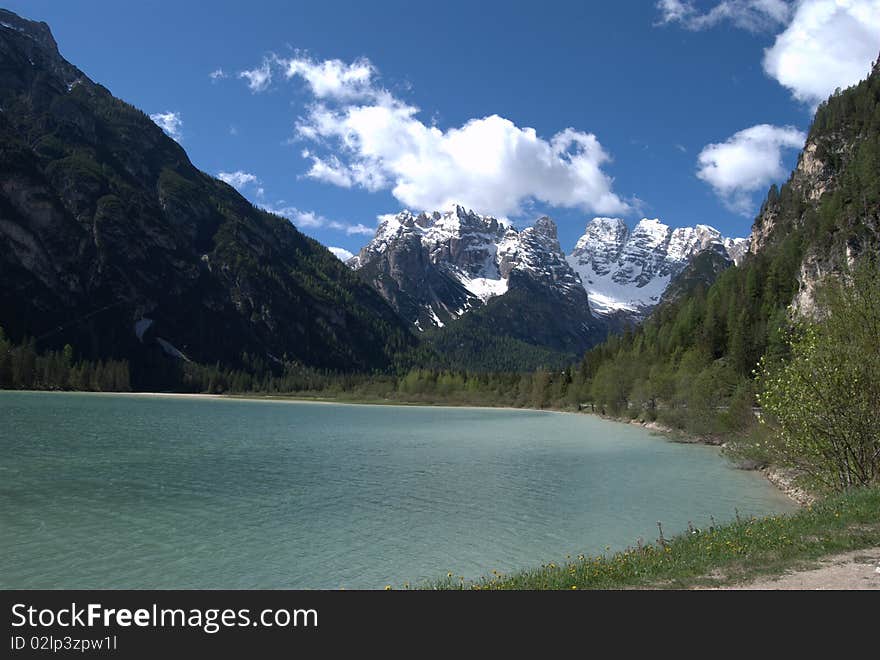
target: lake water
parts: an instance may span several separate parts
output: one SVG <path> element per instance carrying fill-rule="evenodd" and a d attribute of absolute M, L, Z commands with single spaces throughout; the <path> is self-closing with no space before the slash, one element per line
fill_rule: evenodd
<path fill-rule="evenodd" d="M 448 571 L 468 577 L 538 565 L 582 552 L 596 553 L 656 538 L 659 519 L 667 536 L 694 524 L 733 519 L 737 508 L 742 516 L 789 511 L 793 505 L 757 474 L 732 469 L 715 448 L 670 443 L 639 428 L 582 415 L 490 409 L 371 406 L 133 395 L 0 392 L 0 588 L 375 588 L 444 577 Z"/>

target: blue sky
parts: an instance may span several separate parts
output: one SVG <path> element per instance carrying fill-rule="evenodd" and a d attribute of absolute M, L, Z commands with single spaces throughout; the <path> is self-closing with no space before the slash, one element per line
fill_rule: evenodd
<path fill-rule="evenodd" d="M 49 22 L 63 55 L 116 95 L 167 122 L 198 167 L 210 173 L 240 173 L 234 181 L 248 199 L 287 214 L 302 229 L 328 245 L 355 251 L 368 240 L 378 215 L 456 199 L 524 226 L 545 212 L 558 221 L 563 249 L 570 250 L 588 220 L 597 215 L 623 216 L 631 225 L 642 216 L 656 217 L 673 226 L 709 223 L 728 235 L 746 235 L 767 186 L 788 177 L 817 102 L 827 91 L 863 77 L 880 48 L 880 2 L 873 0 L 803 0 L 794 3 L 781 0 L 562 2 L 461 1 L 289 2 L 282 1 L 212 2 L 6 0 L 5 6 L 26 17 Z M 822 45 L 845 43 L 845 53 Z M 271 73 L 271 83 L 259 78 L 260 71 Z"/>

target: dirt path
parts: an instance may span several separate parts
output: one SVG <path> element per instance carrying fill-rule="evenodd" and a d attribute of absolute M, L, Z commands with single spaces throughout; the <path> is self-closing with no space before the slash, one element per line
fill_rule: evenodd
<path fill-rule="evenodd" d="M 728 589 L 757 590 L 880 590 L 880 546 L 828 557 L 818 561 L 819 567 L 812 569 L 789 571 L 776 578 L 762 578 L 757 581 L 724 588 Z"/>

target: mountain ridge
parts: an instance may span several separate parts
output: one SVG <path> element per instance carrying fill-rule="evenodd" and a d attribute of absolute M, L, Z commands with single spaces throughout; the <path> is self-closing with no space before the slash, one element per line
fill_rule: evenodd
<path fill-rule="evenodd" d="M 554 221 L 544 215 L 533 226 L 518 230 L 509 223 L 456 205 L 446 210 L 415 214 L 407 210 L 383 217 L 373 239 L 347 263 L 373 285 L 404 318 L 421 330 L 433 327 L 442 327 L 495 298 L 508 293 L 510 276 L 515 270 L 542 283 L 548 291 L 556 290 L 564 298 L 582 297 L 576 289 L 584 289 L 590 317 L 611 327 L 642 321 L 660 301 L 664 291 L 695 255 L 712 248 L 734 262 L 740 261 L 748 248 L 748 239 L 729 239 L 707 224 L 674 229 L 656 219 L 642 219 L 631 231 L 620 218 L 594 218 L 568 256 L 561 250 Z"/>
<path fill-rule="evenodd" d="M 0 171 L 0 267 L 5 283 L 0 295 L 0 322 L 15 342 L 34 336 L 49 349 L 71 343 L 80 355 L 91 358 L 128 358 L 158 379 L 142 385 L 162 387 L 163 355 L 203 362 L 278 364 L 288 361 L 341 370 L 387 368 L 398 351 L 413 345 L 415 340 L 384 300 L 318 243 L 300 233 L 289 221 L 256 208 L 228 185 L 194 168 L 182 147 L 162 132 L 143 112 L 118 99 L 62 57 L 48 27 L 0 9 Z"/>
<path fill-rule="evenodd" d="M 544 361 L 549 351 L 558 354 L 553 360 L 562 364 L 606 335 L 605 326 L 590 314 L 587 295 L 560 248 L 555 222 L 546 216 L 538 219 L 533 226 L 517 231 L 510 223 L 456 205 L 446 210 L 416 214 L 406 211 L 384 217 L 373 239 L 348 263 L 383 296 L 407 322 L 426 334 L 426 339 L 442 353 L 471 356 L 463 364 L 509 364 L 509 359 L 503 353 L 515 345 L 517 354 L 530 354 L 529 360 Z M 490 357 L 478 355 L 489 343 L 499 348 Z"/>
<path fill-rule="evenodd" d="M 657 219 L 642 218 L 630 231 L 623 220 L 616 218 L 595 218 L 587 224 L 586 230 L 567 259 L 581 279 L 590 299 L 592 312 L 601 316 L 622 314 L 637 322 L 642 320 L 659 304 L 666 289 L 678 274 L 682 272 L 693 257 L 708 249 L 722 252 L 733 262 L 741 261 L 747 247 L 747 239 L 724 238 L 719 231 L 708 225 L 699 224 L 694 227 L 673 228 Z"/>

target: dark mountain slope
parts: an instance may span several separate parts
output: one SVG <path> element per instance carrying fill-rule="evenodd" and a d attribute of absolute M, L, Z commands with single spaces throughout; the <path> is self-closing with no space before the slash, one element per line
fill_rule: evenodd
<path fill-rule="evenodd" d="M 690 260 L 687 265 L 670 283 L 661 298 L 661 304 L 669 304 L 693 294 L 699 286 L 707 290 L 718 278 L 721 273 L 734 265 L 734 263 L 725 251 L 711 248 L 699 253 Z"/>
<path fill-rule="evenodd" d="M 471 311 L 452 323 L 426 333 L 425 341 L 457 368 L 481 371 L 532 371 L 543 367 L 554 368 L 570 365 L 586 347 L 605 337 L 601 327 L 589 314 L 585 294 L 582 289 L 578 291 L 584 299 L 581 304 L 526 276 L 513 272 L 511 276 L 510 290 L 503 295 L 491 299 L 483 306 Z"/>
<path fill-rule="evenodd" d="M 246 353 L 269 363 L 285 359 L 314 366 L 348 370 L 384 368 L 395 353 L 416 341 L 385 301 L 317 242 L 302 235 L 288 221 L 256 209 L 232 188 L 194 168 L 183 149 L 139 110 L 119 100 L 61 57 L 48 27 L 0 9 L 0 123 L 0 323 L 14 340 L 38 336 L 38 349 L 71 344 L 85 357 L 126 357 L 136 362 L 154 360 L 156 352 L 174 353 L 174 347 L 194 361 L 238 364 Z"/>

